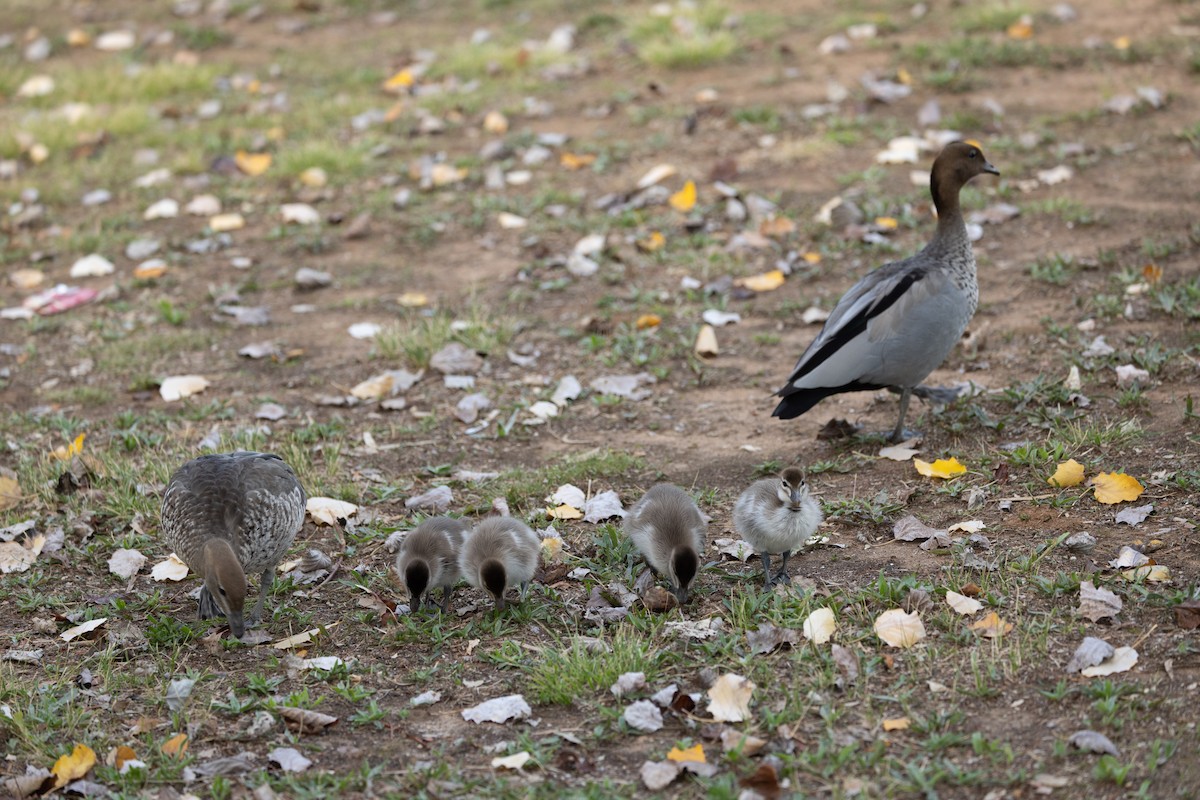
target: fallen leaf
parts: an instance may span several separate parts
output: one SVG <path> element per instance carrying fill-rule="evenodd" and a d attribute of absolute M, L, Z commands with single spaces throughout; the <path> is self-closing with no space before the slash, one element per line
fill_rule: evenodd
<path fill-rule="evenodd" d="M 847 684 L 853 684 L 857 679 L 859 672 L 859 659 L 856 652 L 835 642 L 831 647 L 831 656 L 841 671 Z"/>
<path fill-rule="evenodd" d="M 663 718 L 659 707 L 649 700 L 639 700 L 626 707 L 621 718 L 632 728 L 639 731 L 651 733 L 663 728 Z"/>
<path fill-rule="evenodd" d="M 966 468 L 954 457 L 948 459 L 937 459 L 931 464 L 919 459 L 914 459 L 914 464 L 919 474 L 928 477 L 947 479 L 967 472 Z"/>
<path fill-rule="evenodd" d="M 547 509 L 547 515 L 549 519 L 569 520 L 582 519 L 583 515 L 583 511 L 569 504 L 564 503 L 556 507 Z"/>
<path fill-rule="evenodd" d="M 169 377 L 163 380 L 159 388 L 160 395 L 165 402 L 173 402 L 204 391 L 211 383 L 201 375 L 184 375 Z"/>
<path fill-rule="evenodd" d="M 979 632 L 986 638 L 992 639 L 999 638 L 1007 634 L 1013 630 L 1013 624 L 1005 621 L 1000 617 L 997 612 L 991 611 L 987 616 L 971 625 L 971 629 Z"/>
<path fill-rule="evenodd" d="M 317 523 L 335 527 L 341 524 L 341 521 L 350 519 L 356 515 L 359 509 L 357 505 L 348 502 L 326 497 L 309 497 L 306 502 L 306 511 Z"/>
<path fill-rule="evenodd" d="M 697 199 L 697 193 L 695 183 L 689 179 L 680 190 L 669 197 L 669 204 L 676 210 L 682 212 L 690 211 L 695 206 Z"/>
<path fill-rule="evenodd" d="M 1084 466 L 1074 459 L 1059 464 L 1055 472 L 1047 481 L 1050 485 L 1060 487 L 1072 487 L 1084 482 Z"/>
<path fill-rule="evenodd" d="M 939 546 L 950 546 L 950 540 L 947 531 L 933 528 L 925 524 L 910 514 L 899 520 L 893 526 L 893 538 L 902 541 L 921 541 L 934 539 Z"/>
<path fill-rule="evenodd" d="M 514 694 L 489 700 L 471 708 L 465 709 L 460 713 L 464 720 L 478 724 L 483 722 L 502 723 L 515 719 L 523 719 L 531 716 L 532 710 L 521 694 Z"/>
<path fill-rule="evenodd" d="M 756 275 L 738 279 L 734 284 L 757 293 L 761 293 L 775 290 L 784 284 L 786 275 L 780 270 L 776 269 Z"/>
<path fill-rule="evenodd" d="M 637 189 L 644 189 L 654 185 L 669 177 L 675 175 L 677 171 L 674 166 L 667 164 L 659 164 L 654 167 L 643 176 L 637 183 Z"/>
<path fill-rule="evenodd" d="M 136 549 L 126 549 L 122 548 L 115 551 L 108 561 L 109 572 L 122 578 L 127 579 L 138 573 L 148 559 Z"/>
<path fill-rule="evenodd" d="M 181 757 L 186 753 L 189 743 L 187 733 L 178 733 L 162 745 L 161 750 L 164 755 L 175 757 Z"/>
<path fill-rule="evenodd" d="M 974 599 L 952 591 L 946 591 L 946 602 L 953 610 L 962 615 L 970 615 L 975 613 L 982 609 L 983 605 L 978 601 Z"/>
<path fill-rule="evenodd" d="M 268 153 L 252 153 L 238 149 L 235 155 L 234 161 L 238 169 L 243 173 L 252 177 L 258 176 L 266 172 L 272 162 L 272 155 Z"/>
<path fill-rule="evenodd" d="M 874 629 L 878 637 L 888 645 L 904 649 L 910 648 L 925 637 L 926 633 L 923 623 L 916 612 L 909 613 L 899 609 L 891 609 L 882 613 L 874 622 Z"/>
<path fill-rule="evenodd" d="M 669 760 L 660 762 L 644 761 L 639 773 L 642 781 L 646 788 L 652 791 L 658 791 L 668 786 L 677 778 L 681 771 L 678 763 Z"/>
<path fill-rule="evenodd" d="M 1181 629 L 1186 630 L 1192 630 L 1200 628 L 1200 600 L 1188 600 L 1175 607 L 1174 612 L 1176 625 Z"/>
<path fill-rule="evenodd" d="M 1092 581 L 1081 581 L 1080 586 L 1080 604 L 1077 610 L 1079 614 L 1093 622 L 1098 622 L 1102 619 L 1114 617 L 1121 612 L 1123 605 L 1121 598 L 1108 589 L 1095 587 Z"/>
<path fill-rule="evenodd" d="M 107 622 L 107 618 L 97 618 L 71 627 L 61 633 L 60 638 L 67 643 L 85 634 L 89 633 Z"/>
<path fill-rule="evenodd" d="M 678 763 L 684 762 L 707 763 L 705 754 L 701 744 L 696 744 L 691 747 L 682 749 L 677 746 L 673 747 L 667 754 L 667 760 Z"/>
<path fill-rule="evenodd" d="M 821 607 L 810 613 L 803 623 L 803 630 L 804 636 L 815 644 L 824 644 L 830 640 L 837 627 L 833 611 L 830 607 Z"/>
<path fill-rule="evenodd" d="M 1122 576 L 1128 580 L 1133 581 L 1144 581 L 1150 583 L 1170 583 L 1172 579 L 1169 567 L 1162 565 L 1155 564 L 1153 565 L 1145 565 L 1129 570 L 1122 572 Z"/>
<path fill-rule="evenodd" d="M 187 566 L 175 553 L 171 553 L 167 559 L 157 564 L 152 568 L 151 575 L 152 579 L 159 582 L 166 581 L 181 581 L 187 577 L 189 570 Z"/>
<path fill-rule="evenodd" d="M 708 709 L 714 720 L 720 722 L 740 722 L 750 717 L 749 702 L 756 684 L 746 678 L 729 672 L 719 677 L 707 693 L 709 698 Z"/>
<path fill-rule="evenodd" d="M 1136 478 L 1122 473 L 1101 473 L 1092 480 L 1095 498 L 1099 502 L 1105 504 L 1112 504 L 1136 500 L 1144 492 L 1144 488 Z"/>
<path fill-rule="evenodd" d="M 1151 559 L 1144 553 L 1139 550 L 1127 545 L 1120 547 L 1118 557 L 1107 563 L 1112 569 L 1127 569 L 1133 567 L 1138 567 L 1150 563 Z"/>
<path fill-rule="evenodd" d="M 621 697 L 626 694 L 641 690 L 646 687 L 646 676 L 644 672 L 628 672 L 620 675 L 615 682 L 610 688 L 610 692 L 616 697 Z"/>
<path fill-rule="evenodd" d="M 277 747 L 268 752 L 268 760 L 278 765 L 283 771 L 299 773 L 304 772 L 314 763 L 293 747 Z"/>
<path fill-rule="evenodd" d="M 130 747 L 126 745 L 118 745 L 110 754 L 108 761 L 120 771 L 127 761 L 138 760 L 136 752 Z"/>
<path fill-rule="evenodd" d="M 714 328 L 711 325 L 705 324 L 700 329 L 695 342 L 694 349 L 695 354 L 701 357 L 711 358 L 719 355 L 719 348 Z"/>
<path fill-rule="evenodd" d="M 901 730 L 907 730 L 910 726 L 911 722 L 909 718 L 905 717 L 900 718 L 884 719 L 882 723 L 882 727 L 885 732 Z"/>
<path fill-rule="evenodd" d="M 618 494 L 613 490 L 606 490 L 595 495 L 586 502 L 583 509 L 584 513 L 584 521 L 595 524 L 614 517 L 624 518 L 626 514 Z"/>
<path fill-rule="evenodd" d="M 1111 741 L 1104 735 L 1095 731 L 1087 730 L 1080 730 L 1071 735 L 1068 740 L 1069 744 L 1081 750 L 1098 753 L 1105 753 L 1115 756 L 1119 756 L 1119 751 Z"/>
<path fill-rule="evenodd" d="M 516 770 L 519 770 L 533 758 L 528 751 L 522 751 L 512 755 L 501 757 L 496 757 L 492 759 L 491 764 L 492 768 Z"/>
<path fill-rule="evenodd" d="M 60 446 L 51 451 L 50 456 L 61 461 L 66 461 L 81 453 L 86 434 L 81 433 L 75 438 L 71 444 L 65 447 Z"/>
<path fill-rule="evenodd" d="M 1067 673 L 1075 673 L 1087 668 L 1097 665 L 1110 658 L 1114 655 L 1115 649 L 1106 641 L 1093 637 L 1085 637 L 1074 653 L 1072 658 L 1066 667 Z"/>
<path fill-rule="evenodd" d="M 98 254 L 93 253 L 74 261 L 69 273 L 71 278 L 98 277 L 114 274 L 115 266 L 110 260 Z"/>
<path fill-rule="evenodd" d="M 641 250 L 648 253 L 655 252 L 663 247 L 666 242 L 665 236 L 659 231 L 652 231 L 646 238 L 637 240 L 636 245 Z"/>
<path fill-rule="evenodd" d="M 283 223 L 292 223 L 302 225 L 311 225 L 319 223 L 321 219 L 320 213 L 311 205 L 304 203 L 285 203 L 280 206 L 280 213 Z"/>
<path fill-rule="evenodd" d="M 746 633 L 746 639 L 752 653 L 757 654 L 769 653 L 785 645 L 793 646 L 798 642 L 799 636 L 798 632 L 792 629 L 780 628 L 770 623 L 760 623 L 757 629 Z"/>
<path fill-rule="evenodd" d="M 1127 524 L 1132 526 L 1136 526 L 1142 523 L 1154 511 L 1154 504 L 1148 504 L 1142 506 L 1126 508 L 1117 513 L 1114 520 L 1118 524 Z"/>
<path fill-rule="evenodd" d="M 1016 21 L 1009 25 L 1006 32 L 1010 39 L 1025 40 L 1032 38 L 1034 32 L 1032 18 L 1028 15 L 1023 15 Z"/>
<path fill-rule="evenodd" d="M 22 495 L 18 481 L 14 478 L 4 475 L 0 475 L 0 512 L 13 507 L 20 503 Z"/>
<path fill-rule="evenodd" d="M 590 165 L 594 163 L 597 158 L 595 154 L 578 154 L 570 152 L 563 152 L 560 156 L 560 165 L 569 170 L 577 170 Z"/>
<path fill-rule="evenodd" d="M 312 710 L 285 706 L 279 706 L 275 709 L 285 721 L 289 729 L 304 734 L 320 733 L 338 722 L 340 718 Z"/>
<path fill-rule="evenodd" d="M 878 453 L 879 457 L 895 461 L 902 462 L 912 459 L 920 450 L 914 446 L 918 440 L 912 439 L 895 445 L 883 447 Z"/>
<path fill-rule="evenodd" d="M 310 643 L 325 630 L 336 626 L 339 622 L 335 622 L 323 627 L 316 627 L 281 639 L 273 643 L 272 647 L 281 650 L 293 648 Z"/>
<path fill-rule="evenodd" d="M 1099 664 L 1081 670 L 1081 674 L 1085 677 L 1102 677 L 1130 670 L 1138 662 L 1138 653 L 1134 648 L 1122 646 L 1115 649 L 1113 655 Z"/>
<path fill-rule="evenodd" d="M 84 744 L 76 743 L 72 753 L 61 756 L 57 759 L 51 771 L 55 778 L 54 788 L 61 788 L 72 781 L 82 778 L 96 765 L 96 754 L 91 748 Z"/>

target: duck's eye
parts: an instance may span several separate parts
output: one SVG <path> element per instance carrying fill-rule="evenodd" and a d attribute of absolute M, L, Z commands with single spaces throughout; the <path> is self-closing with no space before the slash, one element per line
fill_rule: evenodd
<path fill-rule="evenodd" d="M 969 158 L 974 159 L 978 156 L 978 151 L 974 150 L 970 150 L 968 156 Z"/>
<path fill-rule="evenodd" d="M 226 591 L 223 587 L 219 587 L 219 592 L 222 596 L 226 596 Z"/>

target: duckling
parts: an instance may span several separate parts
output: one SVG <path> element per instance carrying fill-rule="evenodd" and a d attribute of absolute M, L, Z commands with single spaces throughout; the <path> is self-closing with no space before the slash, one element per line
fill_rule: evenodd
<path fill-rule="evenodd" d="M 470 528 L 461 520 L 445 516 L 436 516 L 425 519 L 404 539 L 395 561 L 395 568 L 407 587 L 413 612 L 419 612 L 423 602 L 435 588 L 442 587 L 441 611 L 446 614 L 454 585 L 460 580 L 459 557 L 464 540 Z"/>
<path fill-rule="evenodd" d="M 788 467 L 778 477 L 756 481 L 741 494 L 735 504 L 733 512 L 734 527 L 738 534 L 752 545 L 763 561 L 766 587 L 770 588 L 774 583 L 788 580 L 787 563 L 792 552 L 801 549 L 804 543 L 816 530 L 823 518 L 820 506 L 810 493 L 802 471 L 795 467 Z M 771 576 L 770 554 L 782 554 L 782 564 L 779 572 Z"/>
<path fill-rule="evenodd" d="M 921 382 L 946 359 L 972 317 L 979 302 L 976 263 L 960 205 L 960 189 L 979 174 L 1000 175 L 974 143 L 953 141 L 944 148 L 932 165 L 930 189 L 938 217 L 936 232 L 927 245 L 914 256 L 884 265 L 863 277 L 839 300 L 819 333 L 801 356 L 785 385 L 775 393 L 782 398 L 771 415 L 786 420 L 802 415 L 824 398 L 839 393 L 887 388 L 900 394 L 898 421 L 889 438 L 896 442 L 908 437 L 903 421 L 912 395 L 945 403 L 956 395 L 952 390 L 921 386 Z"/>
<path fill-rule="evenodd" d="M 523 523 L 510 517 L 490 517 L 479 522 L 466 540 L 459 557 L 460 573 L 471 585 L 485 590 L 493 596 L 496 610 L 503 610 L 506 606 L 504 595 L 509 587 L 520 585 L 523 600 L 537 567 L 541 544 L 538 535 Z"/>
<path fill-rule="evenodd" d="M 630 510 L 624 521 L 624 529 L 652 569 L 667 578 L 670 588 L 680 605 L 686 604 L 690 586 L 699 570 L 701 555 L 704 551 L 706 523 L 696 504 L 686 492 L 674 485 L 663 483 L 652 486 Z"/>
<path fill-rule="evenodd" d="M 172 475 L 164 494 L 161 512 L 161 531 L 168 545 L 202 580 L 198 612 L 201 619 L 225 616 L 235 637 L 242 638 L 246 628 L 261 622 L 266 598 L 270 591 L 276 567 L 303 525 L 307 495 L 292 469 L 277 455 L 243 451 L 201 456 L 184 464 Z M 261 573 L 259 598 L 252 614 L 243 616 L 247 591 L 247 573 Z"/>

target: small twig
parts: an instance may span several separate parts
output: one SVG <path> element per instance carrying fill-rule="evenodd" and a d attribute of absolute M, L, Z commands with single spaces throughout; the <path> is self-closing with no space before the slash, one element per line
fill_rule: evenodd
<path fill-rule="evenodd" d="M 1154 631 L 1158 627 L 1158 623 L 1156 623 L 1147 630 L 1131 645 L 1132 649 L 1136 650 Z"/>
<path fill-rule="evenodd" d="M 339 569 L 343 559 L 339 558 L 330 569 L 329 574 L 324 578 L 317 585 L 313 587 L 313 591 L 319 589 L 331 580 L 336 575 Z"/>

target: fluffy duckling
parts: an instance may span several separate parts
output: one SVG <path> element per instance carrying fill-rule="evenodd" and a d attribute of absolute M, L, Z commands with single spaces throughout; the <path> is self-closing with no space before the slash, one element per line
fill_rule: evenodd
<path fill-rule="evenodd" d="M 459 558 L 460 573 L 471 585 L 486 590 L 494 597 L 496 610 L 503 610 L 506 605 L 504 595 L 509 587 L 520 585 L 522 600 L 537 568 L 541 543 L 539 537 L 527 525 L 510 517 L 490 517 L 479 522 L 466 540 Z"/>
<path fill-rule="evenodd" d="M 823 518 L 819 503 L 810 494 L 802 470 L 790 466 L 778 477 L 756 481 L 741 494 L 734 506 L 733 519 L 735 529 L 740 536 L 752 545 L 763 561 L 766 587 L 770 588 L 775 582 L 788 582 L 787 562 L 792 552 L 801 549 L 805 541 L 813 534 Z M 770 554 L 782 554 L 782 564 L 778 573 L 771 575 Z"/>
<path fill-rule="evenodd" d="M 900 393 L 899 418 L 890 438 L 893 442 L 906 438 L 904 422 L 911 395 L 942 400 L 953 398 L 953 391 L 920 386 L 921 382 L 942 363 L 961 337 L 978 304 L 976 264 L 960 205 L 960 189 L 978 174 L 1000 175 L 974 143 L 953 141 L 944 148 L 932 166 L 930 188 L 939 219 L 933 238 L 917 255 L 885 265 L 863 277 L 840 299 L 821 330 L 798 361 L 785 386 L 775 394 L 782 398 L 772 415 L 786 420 L 805 413 L 823 398 L 839 393 L 888 388 Z"/>
<path fill-rule="evenodd" d="M 459 557 L 469 527 L 461 520 L 445 516 L 436 516 L 425 519 L 404 539 L 395 561 L 396 570 L 408 589 L 412 612 L 420 611 L 423 601 L 433 589 L 440 587 L 442 591 L 441 610 L 446 613 L 454 585 L 460 580 Z"/>
<path fill-rule="evenodd" d="M 654 571 L 665 576 L 680 605 L 687 603 L 689 588 L 700 568 L 700 559 L 705 547 L 706 524 L 696 504 L 688 494 L 674 485 L 664 483 L 653 486 L 630 510 L 623 523 L 625 531 Z"/>
<path fill-rule="evenodd" d="M 275 568 L 291 545 L 305 518 L 306 494 L 292 469 L 276 455 L 242 451 L 201 456 L 184 464 L 171 477 L 164 494 L 161 512 L 161 531 L 168 545 L 204 581 L 199 596 L 199 618 L 226 617 L 233 635 L 240 638 L 246 629 L 261 622 L 266 598 L 272 586 Z M 247 573 L 261 573 L 259 596 L 254 610 L 248 618 L 243 615 L 247 590 Z"/>

